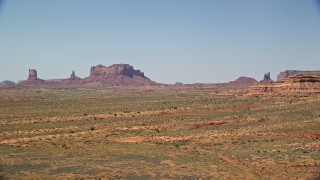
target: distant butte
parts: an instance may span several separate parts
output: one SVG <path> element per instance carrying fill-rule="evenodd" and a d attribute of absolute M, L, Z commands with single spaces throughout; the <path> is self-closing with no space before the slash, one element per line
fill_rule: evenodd
<path fill-rule="evenodd" d="M 144 73 L 139 70 L 135 70 L 131 65 L 127 64 L 115 64 L 108 67 L 102 65 L 92 66 L 90 72 L 90 76 L 83 79 L 76 76 L 74 70 L 68 79 L 64 79 L 56 81 L 46 81 L 38 78 L 36 69 L 29 69 L 29 75 L 28 79 L 19 83 L 19 85 L 24 86 L 65 86 L 94 85 L 127 86 L 153 85 L 157 84 L 152 81 L 144 75 Z"/>
<path fill-rule="evenodd" d="M 269 82 L 273 82 L 272 78 L 271 80 L 270 72 L 266 73 L 265 73 L 262 81 L 259 82 L 263 82 L 266 83 Z"/>
<path fill-rule="evenodd" d="M 100 86 L 98 85 L 107 86 L 149 86 L 153 85 L 166 86 L 170 87 L 171 86 L 154 82 L 144 75 L 144 73 L 139 70 L 134 69 L 132 65 L 126 64 L 115 64 L 108 67 L 101 65 L 93 66 L 90 69 L 90 75 L 83 79 L 77 76 L 73 70 L 70 77 L 66 79 L 54 80 L 45 80 L 38 78 L 37 71 L 34 69 L 29 69 L 29 76 L 27 80 L 21 82 L 17 85 L 26 86 L 41 86 L 45 87 L 74 86 Z M 228 87 L 235 86 L 248 87 L 257 82 L 255 79 L 243 76 L 235 80 L 228 83 L 222 83 L 218 84 L 210 83 L 209 84 L 203 83 L 190 84 L 190 85 L 179 84 L 180 86 L 193 87 L 203 86 L 204 87 Z"/>
<path fill-rule="evenodd" d="M 24 86 L 57 87 L 62 87 L 69 86 L 73 87 L 84 86 L 109 86 L 113 87 L 132 86 L 148 86 L 175 87 L 177 88 L 186 87 L 240 87 L 245 88 L 250 87 L 246 94 L 278 94 L 292 92 L 312 92 L 320 93 L 320 71 L 303 71 L 289 70 L 282 72 L 278 75 L 278 81 L 273 83 L 269 72 L 264 74 L 263 80 L 259 82 L 252 78 L 243 76 L 233 81 L 226 83 L 220 83 L 216 84 L 212 83 L 202 83 L 188 84 L 176 83 L 176 85 L 162 84 L 154 82 L 144 75 L 144 73 L 139 70 L 134 69 L 130 64 L 115 64 L 107 67 L 103 65 L 92 66 L 90 69 L 90 76 L 83 78 L 78 77 L 73 70 L 69 78 L 57 80 L 44 80 L 39 78 L 36 69 L 29 69 L 29 75 L 26 81 L 22 81 L 17 85 Z"/>
<path fill-rule="evenodd" d="M 139 70 L 135 70 L 131 65 L 127 64 L 115 64 L 108 67 L 102 66 L 104 65 L 99 65 L 91 67 L 90 73 L 90 77 L 84 78 L 84 82 L 85 84 L 92 83 L 98 83 L 104 85 L 123 85 L 127 86 L 134 85 L 152 85 L 156 84 L 156 83 L 152 81 L 144 75 L 144 73 Z"/>
<path fill-rule="evenodd" d="M 37 73 L 38 72 L 34 69 L 29 69 L 29 75 L 27 80 L 25 81 L 20 82 L 19 85 L 26 86 L 40 86 L 46 83 L 44 80 L 38 78 Z"/>
<path fill-rule="evenodd" d="M 231 85 L 236 86 L 250 86 L 258 82 L 254 79 L 249 77 L 241 76 L 243 77 L 240 77 L 234 81 L 231 81 L 227 84 Z"/>
<path fill-rule="evenodd" d="M 83 79 L 80 78 L 75 75 L 75 71 L 72 71 L 72 72 L 69 78 L 68 79 L 64 79 L 60 81 L 61 82 L 57 84 L 59 85 L 79 85 L 83 84 Z"/>
<path fill-rule="evenodd" d="M 81 80 L 81 78 L 80 78 L 75 75 L 75 71 L 72 71 L 72 74 L 71 74 L 69 79 L 67 79 L 72 81 L 73 80 Z"/>

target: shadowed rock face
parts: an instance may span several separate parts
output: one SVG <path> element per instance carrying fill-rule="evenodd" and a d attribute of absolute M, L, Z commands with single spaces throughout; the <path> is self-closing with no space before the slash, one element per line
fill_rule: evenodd
<path fill-rule="evenodd" d="M 320 74 L 295 74 L 297 75 L 290 76 L 280 81 L 267 83 L 259 83 L 254 85 L 250 87 L 248 94 L 280 94 L 293 92 L 294 93 L 320 93 Z"/>

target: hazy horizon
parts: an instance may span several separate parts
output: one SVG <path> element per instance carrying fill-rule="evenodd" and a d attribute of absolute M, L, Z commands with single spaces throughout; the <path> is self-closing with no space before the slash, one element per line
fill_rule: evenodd
<path fill-rule="evenodd" d="M 176 82 L 191 83 L 213 83 L 228 82 L 236 79 L 241 76 L 252 77 L 259 81 L 263 78 L 263 73 L 270 72 L 272 79 L 276 80 L 276 76 L 280 71 L 289 70 L 320 70 L 320 24 L 319 1 L 313 0 L 287 0 L 279 1 L 275 0 L 261 1 L 250 0 L 246 1 L 234 0 L 215 1 L 211 0 L 167 0 L 157 1 L 143 0 L 135 1 L 125 0 L 113 1 L 109 0 L 101 1 L 96 0 L 88 1 L 81 0 L 57 1 L 30 0 L 0 1 L 0 62 L 2 68 L 0 72 L 0 81 L 7 80 L 18 81 L 28 79 L 28 69 L 37 69 L 39 78 L 46 79 L 68 78 L 73 69 L 80 78 L 89 76 L 91 66 L 101 64 L 107 66 L 114 64 L 129 64 L 145 73 L 145 75 L 155 82 L 172 84 Z"/>

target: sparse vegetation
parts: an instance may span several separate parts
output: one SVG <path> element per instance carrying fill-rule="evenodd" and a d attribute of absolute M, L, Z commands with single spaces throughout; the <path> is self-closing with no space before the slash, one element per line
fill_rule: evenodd
<path fill-rule="evenodd" d="M 111 179 L 115 178 L 126 179 L 196 179 L 200 178 L 205 179 L 215 178 L 228 179 L 316 179 L 320 170 L 319 164 L 320 128 L 319 113 L 320 95 L 304 96 L 254 97 L 246 97 L 236 93 L 231 94 L 227 89 L 195 88 L 181 89 L 144 89 L 63 88 L 50 89 L 42 88 L 0 88 L 0 166 L 3 176 L 12 179 L 20 179 L 28 176 L 37 179 L 58 179 L 62 177 L 92 179 Z"/>

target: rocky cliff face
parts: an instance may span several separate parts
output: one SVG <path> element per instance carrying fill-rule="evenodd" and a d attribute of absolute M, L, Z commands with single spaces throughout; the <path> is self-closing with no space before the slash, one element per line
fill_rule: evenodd
<path fill-rule="evenodd" d="M 320 71 L 306 71 L 290 70 L 285 70 L 287 71 L 280 72 L 277 77 L 277 81 L 280 81 L 290 76 L 292 76 L 298 74 L 319 74 L 320 72 Z"/>
<path fill-rule="evenodd" d="M 320 74 L 295 74 L 297 75 L 290 76 L 280 81 L 267 83 L 259 83 L 254 85 L 249 88 L 248 94 L 274 94 L 295 93 L 320 93 Z"/>

